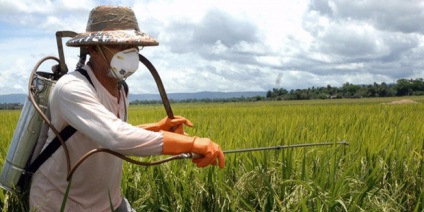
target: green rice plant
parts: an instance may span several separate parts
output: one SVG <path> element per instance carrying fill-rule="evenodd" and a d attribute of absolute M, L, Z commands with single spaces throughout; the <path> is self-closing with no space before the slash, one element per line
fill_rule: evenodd
<path fill-rule="evenodd" d="M 231 154 L 226 154 L 226 166 L 223 170 L 216 167 L 198 168 L 188 160 L 173 161 L 158 166 L 144 167 L 124 162 L 122 191 L 137 211 L 346 211 L 424 211 L 424 123 L 420 120 L 424 113 L 424 97 L 410 97 L 419 104 L 386 104 L 400 98 L 390 98 L 266 102 L 173 104 L 174 114 L 188 117 L 194 124 L 194 128 L 185 128 L 188 134 L 210 138 L 220 144 L 221 148 L 226 150 L 308 143 L 348 141 L 350 146 L 339 145 L 312 147 Z M 146 106 L 131 106 L 129 111 L 130 123 L 137 124 L 157 121 L 166 116 L 162 105 L 148 105 Z M 0 123 L 5 131 L 0 131 L 3 146 L 1 159 L 4 158 L 15 126 L 8 123 L 17 121 L 18 116 L 3 112 L 0 116 L 12 116 L 11 121 Z M 0 192 L 2 207 L 15 208 L 8 200 L 9 195 Z M 156 160 L 167 156 L 153 156 L 140 159 L 147 161 Z"/>

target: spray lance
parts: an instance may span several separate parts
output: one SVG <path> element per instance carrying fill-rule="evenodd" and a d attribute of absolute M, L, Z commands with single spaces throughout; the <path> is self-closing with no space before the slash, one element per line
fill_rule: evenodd
<path fill-rule="evenodd" d="M 174 160 L 185 159 L 191 159 L 202 158 L 203 156 L 196 153 L 184 153 L 166 158 L 161 160 L 149 162 L 145 162 L 132 159 L 116 152 L 103 148 L 99 148 L 88 152 L 83 156 L 81 158 L 75 165 L 71 170 L 68 175 L 67 180 L 69 180 L 72 175 L 82 162 L 90 156 L 96 153 L 103 152 L 111 154 L 116 156 L 126 161 L 137 165 L 148 166 L 158 165 L 167 162 Z M 284 149 L 306 147 L 319 146 L 342 145 L 346 146 L 350 144 L 344 140 L 340 142 L 331 142 L 311 143 L 299 144 L 287 145 L 283 145 L 267 147 L 250 148 L 242 149 L 227 150 L 223 151 L 224 154 L 241 153 L 258 151 L 275 150 L 280 150 Z"/>

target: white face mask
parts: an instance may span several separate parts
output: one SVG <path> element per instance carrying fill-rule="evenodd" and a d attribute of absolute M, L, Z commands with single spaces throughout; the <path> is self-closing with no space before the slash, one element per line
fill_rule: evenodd
<path fill-rule="evenodd" d="M 138 49 L 134 48 L 130 48 L 116 53 L 112 58 L 110 64 L 111 71 L 113 76 L 120 80 L 124 80 L 134 73 L 138 68 L 139 62 L 139 60 Z"/>

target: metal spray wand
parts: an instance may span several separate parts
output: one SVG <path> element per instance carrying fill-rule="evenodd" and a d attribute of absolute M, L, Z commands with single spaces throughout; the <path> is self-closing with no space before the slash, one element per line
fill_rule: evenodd
<path fill-rule="evenodd" d="M 259 151 L 274 150 L 278 150 L 292 148 L 307 147 L 316 146 L 337 145 L 344 145 L 346 146 L 350 144 L 344 140 L 340 142 L 332 142 L 312 143 L 299 144 L 289 145 L 283 145 L 267 147 L 249 148 L 245 149 L 241 149 L 229 150 L 223 151 L 224 154 L 239 153 L 250 152 Z M 204 156 L 194 153 L 183 153 L 179 155 L 183 158 L 201 158 Z"/>

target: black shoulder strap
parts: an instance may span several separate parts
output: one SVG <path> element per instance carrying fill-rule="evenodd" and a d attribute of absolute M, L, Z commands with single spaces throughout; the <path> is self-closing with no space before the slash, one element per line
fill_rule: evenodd
<path fill-rule="evenodd" d="M 128 96 L 129 88 L 128 87 L 128 83 L 127 85 L 126 81 L 122 81 L 119 83 L 123 86 L 126 96 Z"/>
<path fill-rule="evenodd" d="M 93 83 L 86 70 L 81 68 L 75 70 L 80 73 L 87 78 L 87 79 L 91 85 L 95 88 L 94 84 Z"/>
<path fill-rule="evenodd" d="M 61 141 L 56 136 L 49 144 L 40 154 L 28 168 L 27 171 L 28 172 L 32 174 L 36 172 L 41 165 L 61 146 Z M 62 138 L 65 142 L 77 131 L 77 130 L 70 125 L 66 127 L 59 133 Z"/>
<path fill-rule="evenodd" d="M 25 172 L 21 175 L 17 185 L 21 190 L 22 191 L 29 188 L 32 176 L 47 159 L 61 146 L 61 143 L 57 136 L 49 144 L 37 157 L 25 170 Z M 67 126 L 59 133 L 63 139 L 65 143 L 77 130 L 71 126 Z"/>

